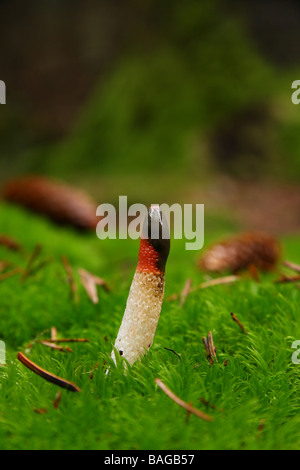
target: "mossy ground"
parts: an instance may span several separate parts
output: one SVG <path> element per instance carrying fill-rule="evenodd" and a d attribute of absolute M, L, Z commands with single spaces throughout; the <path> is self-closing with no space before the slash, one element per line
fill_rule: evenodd
<path fill-rule="evenodd" d="M 0 257 L 24 268 L 36 244 L 43 244 L 40 260 L 52 258 L 44 267 L 24 281 L 17 275 L 0 282 L 0 338 L 6 344 L 6 365 L 0 368 L 0 449 L 84 449 L 129 450 L 242 449 L 298 449 L 300 443 L 299 388 L 300 366 L 292 362 L 292 341 L 300 338 L 300 291 L 295 284 L 273 284 L 278 273 L 263 275 L 259 283 L 247 277 L 239 282 L 200 290 L 188 296 L 184 305 L 167 300 L 168 295 L 181 292 L 187 278 L 191 278 L 194 286 L 206 279 L 196 266 L 197 253 L 184 251 L 184 241 L 173 240 L 166 275 L 166 297 L 153 346 L 148 355 L 125 374 L 116 367 L 106 377 L 102 362 L 107 361 L 122 317 L 137 259 L 138 242 L 130 240 L 98 240 L 95 234 L 80 234 L 66 228 L 58 228 L 45 220 L 8 205 L 0 205 L 0 232 L 13 236 L 24 245 L 24 253 L 12 252 L 0 247 Z M 17 360 L 18 351 L 26 351 L 27 345 L 40 335 L 48 338 L 53 325 L 61 337 L 86 337 L 89 343 L 70 344 L 72 353 L 58 352 L 36 342 L 27 353 L 30 358 L 44 368 L 77 384 L 82 392 L 74 393 L 63 390 L 58 408 L 52 406 L 59 388 L 37 376 Z M 111 288 L 110 294 L 99 288 L 99 304 L 93 305 L 79 281 L 78 270 L 80 266 L 106 279 Z M 160 378 L 176 395 L 214 417 L 214 422 L 206 422 L 188 413 L 168 398 L 155 384 L 155 377 Z M 72 300 L 61 258 L 64 254 L 68 257 L 79 289 L 79 303 Z M 298 237 L 282 238 L 285 258 L 300 262 Z M 217 350 L 218 363 L 211 365 L 207 360 L 202 339 L 211 330 Z M 247 329 L 246 335 L 231 318 L 230 312 L 234 312 Z M 207 241 L 219 233 L 207 233 Z M 179 356 L 165 348 L 173 349 Z"/>

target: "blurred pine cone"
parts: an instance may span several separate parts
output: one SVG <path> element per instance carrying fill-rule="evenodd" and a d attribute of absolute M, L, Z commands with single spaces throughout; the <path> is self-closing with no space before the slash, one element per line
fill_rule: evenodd
<path fill-rule="evenodd" d="M 243 233 L 213 245 L 204 253 L 199 262 L 199 267 L 203 270 L 213 272 L 220 272 L 225 271 L 236 272 L 248 268 L 252 265 L 261 270 L 268 271 L 275 267 L 280 255 L 280 246 L 277 240 L 270 235 L 258 232 L 250 232 L 248 233 Z"/>
<path fill-rule="evenodd" d="M 44 215 L 56 222 L 60 224 L 72 225 L 77 228 L 89 230 L 95 229 L 97 224 L 96 213 L 97 206 L 91 198 L 82 191 L 67 185 L 53 181 L 41 176 L 28 176 L 8 182 L 5 186 L 3 192 L 4 199 L 12 203 L 25 207 L 30 210 Z"/>

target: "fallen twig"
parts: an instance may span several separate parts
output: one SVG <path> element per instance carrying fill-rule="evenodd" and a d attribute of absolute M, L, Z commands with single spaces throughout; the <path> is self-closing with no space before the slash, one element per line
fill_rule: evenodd
<path fill-rule="evenodd" d="M 36 338 L 29 343 L 26 347 L 26 352 L 30 350 L 38 341 L 39 343 L 39 338 L 45 334 L 48 330 L 46 329 L 47 330 L 43 330 L 42 332 L 38 334 Z"/>
<path fill-rule="evenodd" d="M 286 261 L 284 261 L 283 264 L 289 268 L 299 273 L 300 273 L 300 265 L 296 264 L 292 262 Z"/>
<path fill-rule="evenodd" d="M 23 280 L 27 278 L 31 273 L 32 267 L 35 261 L 38 257 L 40 254 L 42 250 L 42 245 L 37 243 L 32 253 L 24 270 L 22 277 Z"/>
<path fill-rule="evenodd" d="M 88 295 L 92 301 L 93 303 L 97 304 L 99 300 L 98 296 L 97 287 L 98 286 L 102 286 L 108 293 L 110 290 L 106 281 L 103 279 L 90 273 L 84 269 L 80 268 L 78 271 L 82 283 Z"/>
<path fill-rule="evenodd" d="M 220 285 L 234 282 L 240 279 L 240 276 L 236 275 L 230 275 L 222 277 L 221 277 L 209 280 L 202 283 L 198 286 L 190 290 L 190 292 L 193 292 L 199 289 L 202 289 L 218 285 Z"/>
<path fill-rule="evenodd" d="M 51 259 L 50 257 L 46 259 L 41 261 L 41 262 L 37 264 L 33 267 L 32 267 L 30 271 L 26 276 L 27 278 L 30 275 L 36 274 L 36 272 L 37 272 L 47 265 L 52 261 L 52 257 Z"/>
<path fill-rule="evenodd" d="M 209 403 L 204 397 L 202 397 L 198 400 L 202 403 L 206 405 L 206 406 L 211 408 L 214 409 L 219 410 L 217 411 L 222 412 L 225 410 L 221 408 L 217 408 L 215 405 Z"/>
<path fill-rule="evenodd" d="M 43 408 L 33 408 L 33 411 L 38 414 L 43 414 L 47 413 L 47 409 Z"/>
<path fill-rule="evenodd" d="M 256 281 L 256 282 L 260 282 L 260 278 L 259 273 L 257 267 L 253 264 L 251 264 L 248 269 L 250 275 L 252 279 Z"/>
<path fill-rule="evenodd" d="M 206 337 L 202 337 L 202 339 L 206 352 L 207 358 L 211 364 L 214 364 L 214 360 L 210 353 L 208 342 Z"/>
<path fill-rule="evenodd" d="M 184 306 L 183 305 L 190 291 L 192 283 L 192 280 L 190 279 L 188 279 L 185 284 L 184 288 L 183 289 L 180 296 L 180 306 Z"/>
<path fill-rule="evenodd" d="M 173 349 L 167 348 L 165 347 L 164 349 L 169 351 L 173 353 L 181 360 L 181 358 L 179 354 L 175 351 Z"/>
<path fill-rule="evenodd" d="M 26 350 L 27 351 L 31 349 L 35 344 L 42 344 L 51 348 L 54 349 L 64 352 L 73 352 L 70 348 L 57 345 L 57 343 L 80 343 L 89 342 L 89 339 L 85 338 L 57 338 L 57 331 L 55 327 L 51 327 L 51 337 L 49 338 L 43 339 L 39 339 L 49 330 L 45 330 L 38 335 L 32 342 L 27 345 Z"/>
<path fill-rule="evenodd" d="M 202 337 L 203 344 L 204 344 L 207 356 L 207 358 L 211 364 L 214 364 L 214 357 L 217 363 L 218 362 L 216 354 L 216 348 L 214 345 L 212 333 L 210 330 L 206 339 L 206 337 Z"/>
<path fill-rule="evenodd" d="M 210 354 L 210 356 L 215 358 L 216 362 L 218 362 L 216 354 L 216 347 L 214 345 L 212 333 L 213 332 L 209 331 L 207 339 L 208 343 L 209 350 Z"/>
<path fill-rule="evenodd" d="M 36 364 L 30 360 L 20 351 L 17 356 L 18 360 L 29 369 L 47 381 L 73 392 L 80 392 L 81 390 L 73 383 L 67 380 L 57 376 L 47 371 Z"/>
<path fill-rule="evenodd" d="M 261 419 L 259 423 L 258 430 L 258 438 L 260 438 L 265 426 L 265 419 Z"/>
<path fill-rule="evenodd" d="M 215 286 L 235 282 L 240 279 L 240 276 L 236 275 L 230 275 L 226 276 L 208 280 L 204 282 L 193 288 L 190 288 L 188 293 L 194 293 L 195 291 Z M 172 301 L 177 300 L 179 296 L 177 293 L 170 295 L 167 299 L 167 300 Z"/>
<path fill-rule="evenodd" d="M 175 294 L 172 294 L 165 299 L 169 301 L 174 301 L 178 299 L 179 295 L 178 297 L 178 294 L 174 293 Z"/>
<path fill-rule="evenodd" d="M 67 279 L 70 286 L 71 294 L 75 302 L 77 303 L 79 299 L 78 297 L 77 286 L 74 279 L 72 269 L 68 260 L 66 256 L 62 256 L 62 260 L 65 270 L 67 274 Z"/>
<path fill-rule="evenodd" d="M 206 421 L 213 421 L 212 417 L 204 413 L 185 402 L 173 393 L 159 378 L 155 378 L 155 381 L 157 385 L 161 388 L 164 393 L 176 403 L 180 406 L 187 410 L 189 412 Z"/>
<path fill-rule="evenodd" d="M 38 342 L 43 345 L 51 348 L 54 349 L 58 350 L 62 352 L 72 352 L 72 350 L 71 349 L 67 347 L 65 348 L 56 344 L 53 342 L 43 340 L 39 340 Z"/>
<path fill-rule="evenodd" d="M 231 312 L 231 316 L 233 320 L 234 321 L 236 322 L 244 333 L 247 333 L 246 329 L 233 312 Z"/>
<path fill-rule="evenodd" d="M 85 338 L 50 338 L 45 340 L 46 341 L 49 343 L 54 343 L 71 342 L 89 342 L 89 339 Z"/>
<path fill-rule="evenodd" d="M 4 273 L 0 275 L 0 281 L 2 281 L 22 272 L 22 269 L 18 267 L 16 267 L 11 270 Z"/>
<path fill-rule="evenodd" d="M 3 272 L 4 271 L 12 265 L 12 263 L 9 263 L 11 262 L 5 260 L 1 260 L 0 263 L 0 272 Z"/>
<path fill-rule="evenodd" d="M 53 402 L 53 406 L 56 410 L 58 408 L 61 398 L 62 394 L 63 393 L 59 390 L 57 393 Z"/>
<path fill-rule="evenodd" d="M 56 327 L 51 327 L 51 339 L 52 341 L 56 340 L 57 336 L 57 331 Z"/>
<path fill-rule="evenodd" d="M 296 282 L 300 281 L 300 274 L 295 276 L 289 276 L 283 275 L 282 274 L 280 278 L 274 281 L 275 284 L 279 283 L 283 283 Z"/>
<path fill-rule="evenodd" d="M 22 279 L 23 281 L 37 272 L 52 261 L 52 258 L 48 258 L 43 260 L 38 263 L 35 263 L 37 259 L 40 255 L 42 250 L 42 246 L 41 244 L 37 244 L 34 249 L 30 257 L 24 270 L 22 275 Z"/>
<path fill-rule="evenodd" d="M 21 247 L 20 243 L 10 237 L 9 237 L 5 235 L 0 235 L 0 245 L 4 246 L 13 251 L 18 251 L 22 248 Z"/>
<path fill-rule="evenodd" d="M 189 410 L 187 410 L 186 417 L 186 423 L 188 423 L 190 419 L 191 411 Z M 188 405 L 192 407 L 193 403 L 191 400 L 188 404 Z"/>

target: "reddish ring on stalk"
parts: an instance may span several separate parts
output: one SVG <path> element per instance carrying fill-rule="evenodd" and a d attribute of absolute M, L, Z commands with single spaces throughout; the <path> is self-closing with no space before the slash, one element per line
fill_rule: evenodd
<path fill-rule="evenodd" d="M 165 267 L 170 249 L 170 238 L 166 222 L 163 218 L 163 215 L 158 205 L 152 205 L 148 211 L 148 217 L 146 217 L 143 227 L 138 260 L 136 271 L 155 274 L 163 274 L 165 271 Z"/>

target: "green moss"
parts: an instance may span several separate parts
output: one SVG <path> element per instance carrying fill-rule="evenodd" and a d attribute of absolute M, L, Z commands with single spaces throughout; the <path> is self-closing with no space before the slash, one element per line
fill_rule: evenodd
<path fill-rule="evenodd" d="M 12 253 L 0 247 L 0 258 L 24 267 L 36 243 L 44 245 L 41 257 L 52 256 L 52 262 L 22 283 L 17 275 L 0 283 L 0 339 L 6 342 L 7 364 L 0 369 L 0 449 L 133 449 L 299 449 L 299 366 L 291 361 L 293 340 L 300 338 L 299 315 L 300 292 L 294 284 L 273 284 L 275 274 L 265 275 L 259 284 L 249 280 L 207 289 L 190 294 L 182 308 L 178 303 L 165 300 L 153 347 L 141 362 L 134 365 L 125 377 L 120 368 L 113 368 L 107 377 L 101 364 L 108 359 L 122 317 L 137 257 L 137 242 L 126 240 L 99 241 L 94 234 L 84 235 L 56 227 L 42 219 L 5 205 L 0 205 L 0 230 L 19 239 L 24 245 L 24 253 Z M 76 394 L 62 390 L 62 397 L 57 409 L 52 405 L 58 389 L 24 367 L 17 359 L 17 352 L 25 349 L 42 331 L 47 337 L 52 326 L 57 328 L 60 337 L 89 337 L 90 342 L 69 345 L 74 352 L 65 354 L 36 343 L 27 354 L 31 359 L 46 369 L 76 383 L 82 391 Z M 187 278 L 191 276 L 194 286 L 203 281 L 205 276 L 196 269 L 197 252 L 185 252 L 183 241 L 175 240 L 172 246 L 166 274 L 166 297 L 181 290 Z M 99 289 L 100 304 L 93 305 L 78 280 L 77 267 L 83 267 L 106 279 L 112 288 L 111 294 Z M 154 383 L 157 376 L 180 397 L 213 417 L 213 423 L 204 422 L 192 415 L 188 418 L 186 412 L 166 396 Z M 61 260 L 62 254 L 68 255 L 79 289 L 79 304 L 72 301 Z M 211 367 L 206 358 L 201 337 L 212 331 L 219 361 Z M 291 237 L 283 240 L 287 257 L 299 263 L 299 239 Z M 249 332 L 246 336 L 231 318 L 230 311 L 235 312 Z M 220 225 L 217 232 L 209 232 L 208 240 L 221 231 Z M 43 415 L 33 410 L 47 410 Z M 167 349 L 176 351 L 179 357 Z"/>

